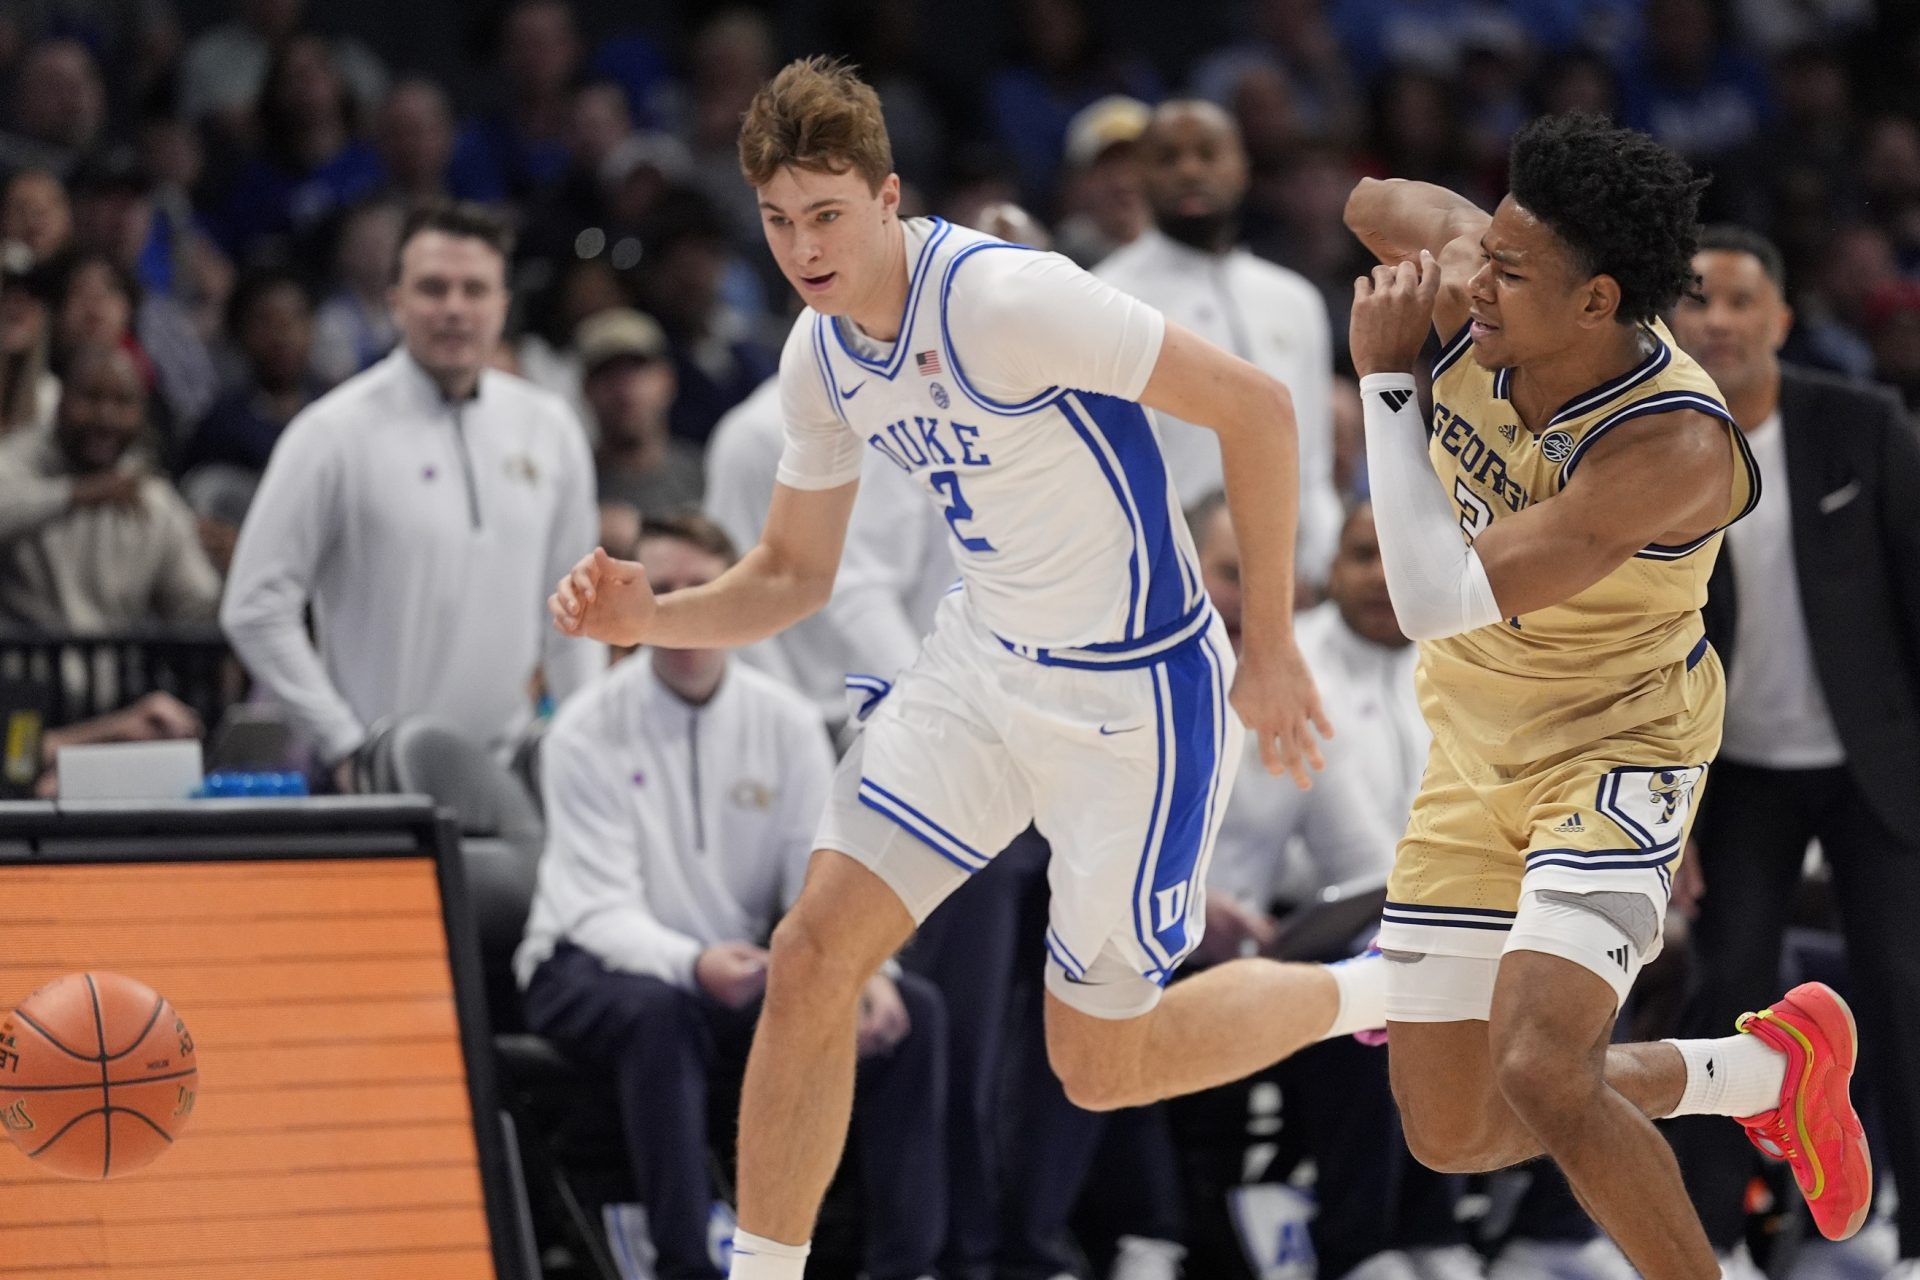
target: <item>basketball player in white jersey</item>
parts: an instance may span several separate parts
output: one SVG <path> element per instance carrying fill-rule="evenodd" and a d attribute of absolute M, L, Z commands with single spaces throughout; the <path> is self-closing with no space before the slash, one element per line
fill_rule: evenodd
<path fill-rule="evenodd" d="M 560 629 L 620 643 L 697 648 L 750 644 L 823 606 L 835 576 L 863 454 L 871 446 L 923 487 L 951 527 L 963 585 L 945 600 L 923 650 L 872 715 L 839 772 L 802 897 L 774 934 L 766 1003 L 748 1067 L 741 1118 L 736 1280 L 798 1280 L 818 1205 L 841 1154 L 853 1081 L 855 1012 L 862 985 L 936 906 L 1032 820 L 1051 841 L 1046 1023 L 1050 1059 L 1073 1101 L 1096 1110 L 1132 1106 L 1238 1079 L 1318 1039 L 1380 1024 L 1384 981 L 1376 961 L 1334 969 L 1241 959 L 1161 991 L 1203 930 L 1207 861 L 1236 767 L 1242 722 L 1259 735 L 1264 765 L 1307 786 L 1327 724 L 1290 629 L 1298 452 L 1286 388 L 1056 256 L 931 219 L 903 220 L 878 98 L 845 67 L 809 59 L 789 65 L 758 94 L 744 120 L 739 153 L 777 263 L 808 305 L 792 329 L 779 374 L 788 441 L 761 542 L 713 584 L 653 598 L 641 567 L 594 553 L 561 582 L 549 606 Z M 1191 541 L 1156 447 L 1149 407 L 1217 430 L 1245 567 L 1239 666 L 1202 588 Z"/>

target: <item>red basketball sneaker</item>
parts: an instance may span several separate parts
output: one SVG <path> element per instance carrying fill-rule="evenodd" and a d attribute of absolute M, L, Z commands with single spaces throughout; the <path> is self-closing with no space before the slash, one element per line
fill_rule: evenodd
<path fill-rule="evenodd" d="M 1822 982 L 1798 986 L 1767 1010 L 1740 1015 L 1735 1027 L 1786 1054 L 1786 1074 L 1777 1109 L 1738 1120 L 1762 1152 L 1788 1162 L 1822 1235 L 1836 1241 L 1850 1238 L 1862 1226 L 1872 1206 L 1872 1170 L 1862 1125 L 1849 1097 L 1849 1081 L 1857 1059 L 1858 1039 L 1854 1018 L 1845 1000 Z"/>

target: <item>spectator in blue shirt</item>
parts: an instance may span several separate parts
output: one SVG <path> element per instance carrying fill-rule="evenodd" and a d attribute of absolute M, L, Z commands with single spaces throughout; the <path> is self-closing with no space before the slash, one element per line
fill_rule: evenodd
<path fill-rule="evenodd" d="M 357 134 L 355 112 L 326 42 L 316 35 L 297 36 L 282 49 L 269 69 L 259 107 L 261 149 L 240 173 L 229 192 L 217 226 L 225 250 L 242 262 L 264 247 L 263 242 L 311 231 L 336 210 L 376 190 L 382 179 L 379 157 Z"/>
<path fill-rule="evenodd" d="M 383 184 L 393 195 L 410 204 L 445 198 L 486 202 L 498 201 L 504 194 L 495 168 L 470 151 L 463 154 L 458 149 L 453 112 L 444 89 L 432 80 L 418 76 L 405 78 L 394 85 L 375 113 L 372 137 L 381 168 Z"/>
<path fill-rule="evenodd" d="M 1146 65 L 1110 58 L 1100 43 L 1100 27 L 1081 0 L 1022 0 L 1018 7 L 1020 43 L 1016 61 L 993 77 L 987 88 L 987 112 L 995 136 L 1013 157 L 1027 201 L 1036 208 L 1050 208 L 1069 123 L 1081 109 L 1108 94 L 1121 93 L 1153 104 L 1163 95 L 1157 76 Z"/>
<path fill-rule="evenodd" d="M 567 130 L 571 111 L 572 89 L 582 66 L 582 49 L 572 12 L 565 0 L 515 0 L 503 18 L 497 57 L 506 97 L 498 109 L 462 132 L 454 164 L 490 167 L 493 180 L 518 199 L 549 189 L 562 178 L 568 165 Z"/>
<path fill-rule="evenodd" d="M 1730 161 L 1759 137 L 1771 111 L 1764 68 L 1725 39 L 1710 0 L 1648 0 L 1644 44 L 1628 62 L 1623 84 L 1624 123 L 1649 132 L 1655 139 L 1701 167 Z"/>

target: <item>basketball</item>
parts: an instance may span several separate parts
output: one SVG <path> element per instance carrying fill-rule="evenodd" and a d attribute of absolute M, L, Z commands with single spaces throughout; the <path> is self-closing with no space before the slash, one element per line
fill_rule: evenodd
<path fill-rule="evenodd" d="M 140 982 L 112 973 L 77 973 L 58 978 L 35 991 L 0 1022 L 0 1123 L 13 1143 L 46 1170 L 67 1178 L 98 1180 L 126 1175 L 149 1165 L 172 1144 L 191 1116 L 197 1089 L 197 1066 L 192 1036 L 168 1001 Z"/>

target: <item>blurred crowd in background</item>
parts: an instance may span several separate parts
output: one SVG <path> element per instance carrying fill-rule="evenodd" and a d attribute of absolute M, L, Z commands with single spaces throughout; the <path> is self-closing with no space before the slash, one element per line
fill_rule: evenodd
<path fill-rule="evenodd" d="M 1351 281 L 1372 262 L 1341 221 L 1348 194 L 1362 176 L 1421 178 L 1494 206 L 1513 132 L 1540 112 L 1595 111 L 1646 130 L 1712 177 L 1701 218 L 1758 230 L 1778 245 L 1791 320 L 1782 358 L 1920 400 L 1920 7 L 1902 0 L 1205 0 L 1178 6 L 1006 0 L 978 14 L 940 1 L 826 0 L 783 6 L 585 5 L 556 0 L 420 5 L 446 43 L 408 44 L 404 21 L 287 0 L 236 0 L 224 10 L 166 0 L 6 0 L 0 7 L 0 633 L 62 636 L 213 627 L 250 504 L 287 425 L 340 383 L 378 369 L 405 333 L 388 301 L 404 220 L 426 201 L 490 206 L 512 230 L 505 331 L 488 362 L 550 394 L 523 401 L 532 431 L 585 436 L 506 457 L 530 487 L 591 451 L 600 545 L 629 557 L 647 536 L 679 586 L 715 576 L 755 534 L 778 451 L 778 400 L 765 390 L 798 305 L 770 258 L 734 152 L 738 120 L 755 90 L 790 56 L 848 56 L 881 94 L 909 215 L 932 214 L 1060 251 L 1276 371 L 1294 385 L 1305 461 L 1299 596 L 1319 678 L 1367 745 L 1349 761 L 1371 813 L 1343 836 L 1278 794 L 1242 781 L 1240 860 L 1208 939 L 1220 958 L 1272 942 L 1275 918 L 1334 878 L 1384 868 L 1425 744 L 1368 517 L 1360 407 L 1344 347 Z M 1280 1150 L 1367 1190 L 1318 1220 L 1321 1275 L 1470 1280 L 1493 1253 L 1512 1275 L 1607 1280 L 1621 1271 L 1555 1178 L 1474 1189 L 1408 1172 L 1391 1134 L 1341 1173 L 1330 1162 L 1388 1099 L 1380 1058 L 1335 1058 L 1176 1115 L 1179 1156 L 1164 1111 L 1099 1124 L 1070 1117 L 1042 1063 L 991 1037 L 971 1047 L 976 1095 L 953 1104 L 953 1135 L 979 1123 L 975 1102 L 1020 1121 L 999 1161 L 1006 1202 L 954 1185 L 952 1237 L 932 1241 L 946 1275 L 1056 1277 L 1113 1259 L 1114 1276 L 1168 1276 L 1209 1237 L 1263 1240 L 1284 1254 L 1292 1208 L 1264 1201 L 1265 1227 L 1227 1226 L 1228 1187 L 1264 1179 Z M 353 786 L 341 754 L 380 716 L 441 709 L 378 699 L 444 673 L 460 639 L 397 656 L 393 681 L 364 633 L 353 689 L 341 676 L 339 599 L 382 596 L 324 557 L 343 524 L 316 533 L 303 596 L 278 601 L 296 629 L 310 597 L 322 657 L 347 699 L 337 740 L 312 743 L 317 785 Z M 668 697 L 636 677 L 593 681 L 597 649 L 563 681 L 549 636 L 542 682 L 520 668 L 485 690 L 439 688 L 447 703 L 516 706 L 512 732 L 584 683 L 593 698 Z M 1169 453 L 1216 604 L 1237 627 L 1238 554 L 1217 500 L 1218 465 Z M 0 779 L 29 793 L 62 741 L 193 736 L 213 727 L 160 692 L 83 727 L 50 726 L 45 749 Z M 748 657 L 835 721 L 841 675 L 806 635 Z M 952 578 L 940 520 L 887 515 L 902 597 Z M 523 585 L 466 604 L 534 627 L 557 565 L 592 545 L 582 516 Z M 1083 1184 L 1104 1179 L 1121 1226 L 1060 1245 Z M 725 664 L 657 667 L 667 693 L 702 706 Z M 286 673 L 240 643 L 229 590 L 227 627 L 266 699 Z M 1276 1144 L 1282 1096 L 1307 1098 L 1303 1148 Z M 1009 852 L 1003 906 L 1035 890 L 1039 860 Z M 1655 1035 L 1678 1015 L 1680 976 L 1638 1011 Z M 1173 99 L 1210 103 L 1159 134 L 1148 136 L 1156 106 Z M 1017 904 L 998 917 L 1004 948 L 1029 947 Z M 1907 1235 L 1879 1269 L 1920 1254 L 1920 1212 Z M 563 738 L 587 777 L 612 758 Z M 1191 248 L 1222 263 L 1216 283 L 1177 255 Z M 1213 1199 L 1183 1226 L 1179 1185 Z M 954 1005 L 940 961 L 921 953 L 927 979 Z M 382 573 L 408 546 L 362 551 Z M 540 642 L 526 639 L 512 661 L 541 667 Z M 1312 1080 L 1353 1096 L 1314 1103 Z"/>
<path fill-rule="evenodd" d="M 756 86 L 793 51 L 794 21 L 750 8 L 719 9 L 655 28 L 642 5 L 617 25 L 590 30 L 564 0 L 529 0 L 464 9 L 474 70 L 457 94 L 416 69 L 408 48 L 374 48 L 297 0 L 243 0 L 204 27 L 190 26 L 162 0 L 18 0 L 0 13 L 0 231 L 6 287 L 0 309 L 0 430 L 49 422 L 75 348 L 117 342 L 135 356 L 148 397 L 146 452 L 192 505 L 215 566 L 280 426 L 326 388 L 375 361 L 394 340 L 384 300 L 401 208 L 440 194 L 500 204 L 519 226 L 513 319 L 498 362 L 569 398 L 602 448 L 633 451 L 633 434 L 659 432 L 691 449 L 771 371 L 793 302 L 767 256 L 733 150 L 736 120 Z M 1325 293 L 1339 362 L 1345 300 L 1361 254 L 1339 215 L 1357 176 L 1392 175 L 1438 181 L 1490 205 L 1501 192 L 1507 138 L 1538 111 L 1600 110 L 1648 130 L 1714 177 L 1703 216 L 1767 231 L 1786 252 L 1796 321 L 1790 357 L 1920 392 L 1920 13 L 1868 0 L 1422 0 L 1279 0 L 1195 6 L 1194 25 L 1219 29 L 1220 46 L 1181 64 L 1119 43 L 1095 6 L 1075 0 L 1012 0 L 997 17 L 1007 41 L 997 64 L 956 66 L 944 59 L 940 25 L 907 0 L 851 0 L 808 9 L 804 48 L 851 55 L 882 93 L 909 209 L 972 222 L 987 203 L 1018 201 L 1087 266 L 1148 226 L 1134 145 L 1145 105 L 1176 93 L 1216 101 L 1239 122 L 1252 172 L 1240 233 L 1253 252 L 1298 271 Z M 637 395 L 591 397 L 574 339 L 582 320 L 611 307 L 636 307 L 659 323 L 674 376 Z M 1359 484 L 1351 436 L 1342 443 L 1342 484 Z"/>

